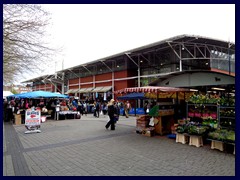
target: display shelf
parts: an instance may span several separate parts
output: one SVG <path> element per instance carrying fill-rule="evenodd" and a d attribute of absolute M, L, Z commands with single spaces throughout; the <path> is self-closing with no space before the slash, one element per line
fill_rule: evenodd
<path fill-rule="evenodd" d="M 219 112 L 219 126 L 223 128 L 231 128 L 235 129 L 235 107 L 220 106 L 219 109 L 220 109 Z"/>
<path fill-rule="evenodd" d="M 187 110 L 186 108 L 187 116 L 190 117 L 197 117 L 202 118 L 211 116 L 214 119 L 218 119 L 218 117 L 219 105 L 215 104 L 191 104 L 187 103 Z"/>

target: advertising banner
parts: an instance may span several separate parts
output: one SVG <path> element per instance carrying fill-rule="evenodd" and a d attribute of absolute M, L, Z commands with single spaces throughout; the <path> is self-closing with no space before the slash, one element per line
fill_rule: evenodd
<path fill-rule="evenodd" d="M 25 127 L 30 131 L 28 131 L 24 133 L 36 132 L 40 132 L 42 131 L 38 130 L 40 128 L 41 120 L 41 111 L 39 110 L 28 109 L 27 111 L 26 109 L 25 120 Z"/>

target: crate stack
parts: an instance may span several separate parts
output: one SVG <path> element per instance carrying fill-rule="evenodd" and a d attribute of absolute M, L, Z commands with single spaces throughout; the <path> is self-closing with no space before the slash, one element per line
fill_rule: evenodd
<path fill-rule="evenodd" d="M 149 124 L 151 116 L 147 115 L 140 115 L 142 116 L 138 116 L 136 120 L 136 132 L 142 134 L 143 130 L 144 130 L 149 127 Z"/>

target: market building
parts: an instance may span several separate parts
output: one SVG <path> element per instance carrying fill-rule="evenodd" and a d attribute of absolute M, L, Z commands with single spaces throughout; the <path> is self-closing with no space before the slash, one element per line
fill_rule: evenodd
<path fill-rule="evenodd" d="M 150 85 L 154 86 L 181 87 L 207 91 L 215 91 L 224 89 L 232 93 L 235 93 L 235 44 L 219 40 L 198 36 L 186 35 L 182 35 L 160 41 L 103 58 L 56 72 L 55 74 L 43 76 L 25 81 L 24 83 L 32 82 L 32 87 L 33 91 L 40 90 L 47 91 L 58 92 L 72 96 L 79 97 L 79 99 L 93 98 L 104 99 L 116 98 L 119 95 L 112 93 L 121 89 L 131 87 L 141 87 Z"/>
<path fill-rule="evenodd" d="M 108 101 L 113 98 L 124 101 L 124 105 L 120 108 L 120 115 L 121 115 L 136 114 L 136 132 L 147 136 L 160 135 L 174 135 L 177 143 L 193 145 L 200 148 L 205 143 L 211 143 L 211 149 L 216 149 L 223 151 L 227 146 L 231 148 L 231 152 L 235 155 L 235 44 L 215 39 L 197 36 L 187 35 L 181 35 L 106 57 L 88 63 L 82 64 L 56 72 L 55 74 L 42 76 L 37 78 L 31 79 L 25 82 L 32 82 L 32 87 L 33 91 L 51 91 L 69 95 L 71 100 L 89 101 L 86 111 L 92 113 L 92 108 L 97 99 L 99 102 Z M 62 109 L 59 113 L 68 114 L 77 113 L 76 109 Z M 131 104 L 126 100 L 132 99 Z"/>

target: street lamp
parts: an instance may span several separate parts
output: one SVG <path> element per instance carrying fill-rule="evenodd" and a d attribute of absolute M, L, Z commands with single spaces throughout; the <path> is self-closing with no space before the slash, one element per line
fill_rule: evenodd
<path fill-rule="evenodd" d="M 228 46 L 228 53 L 229 67 L 229 76 L 231 73 L 231 60 L 230 53 L 230 49 L 232 45 L 229 41 Z"/>

